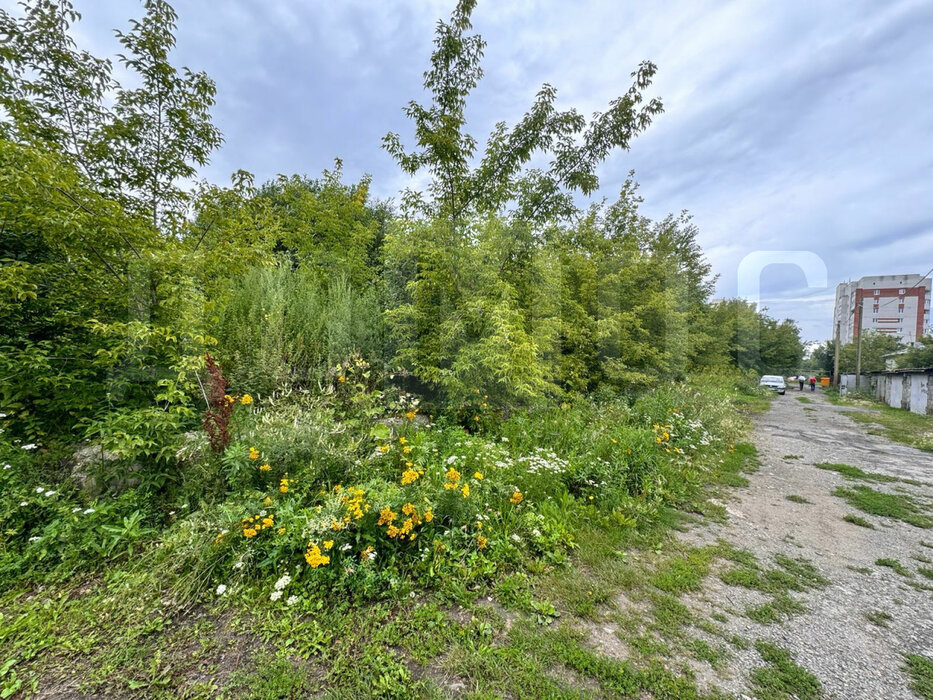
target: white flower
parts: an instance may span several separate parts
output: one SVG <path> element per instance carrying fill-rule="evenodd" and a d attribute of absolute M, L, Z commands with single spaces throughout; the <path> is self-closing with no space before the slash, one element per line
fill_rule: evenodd
<path fill-rule="evenodd" d="M 259 514 L 261 518 L 262 517 L 266 517 L 267 513 L 267 511 L 265 510 L 261 510 Z"/>
<path fill-rule="evenodd" d="M 81 509 L 80 507 L 76 507 L 72 509 L 72 513 L 78 513 Z"/>
<path fill-rule="evenodd" d="M 451 455 L 451 456 L 447 458 L 446 462 L 449 466 L 450 465 L 457 461 L 457 456 L 455 455 Z"/>
<path fill-rule="evenodd" d="M 83 511 L 84 516 L 85 515 L 88 515 L 94 513 L 95 511 L 96 510 L 92 508 L 88 508 Z"/>
<path fill-rule="evenodd" d="M 20 503 L 20 507 L 24 507 L 28 506 L 28 502 L 24 501 Z"/>
<path fill-rule="evenodd" d="M 235 563 L 233 567 L 235 569 L 239 569 L 243 568 L 244 564 L 242 561 L 239 561 Z"/>
<path fill-rule="evenodd" d="M 8 470 L 11 469 L 11 465 L 9 464 L 5 464 L 3 468 L 4 470 Z"/>
<path fill-rule="evenodd" d="M 7 415 L 6 413 L 0 413 L 0 419 L 4 419 L 8 416 Z"/>
<path fill-rule="evenodd" d="M 295 605 L 298 601 L 298 597 L 296 595 L 292 595 L 286 600 L 286 604 L 290 606 L 291 606 Z"/>
<path fill-rule="evenodd" d="M 270 594 L 270 600 L 273 601 L 277 601 L 282 597 L 283 593 L 281 590 L 276 590 Z"/>
<path fill-rule="evenodd" d="M 502 442 L 509 442 L 509 440 L 508 438 L 503 436 L 501 439 Z"/>
<path fill-rule="evenodd" d="M 376 554 L 375 550 L 374 550 L 367 552 L 367 556 L 369 560 L 373 560 L 376 558 Z"/>
<path fill-rule="evenodd" d="M 339 548 L 341 552 L 342 551 L 346 551 L 352 548 L 351 544 L 347 543 L 345 544 Z"/>
<path fill-rule="evenodd" d="M 22 448 L 24 450 L 33 450 L 37 448 L 37 445 L 33 443 L 28 443 L 30 444 L 23 445 Z"/>
<path fill-rule="evenodd" d="M 36 489 L 36 493 L 41 494 L 45 491 L 44 487 L 37 487 Z"/>
<path fill-rule="evenodd" d="M 31 543 L 35 542 L 41 539 L 41 537 L 37 536 L 32 536 L 34 537 L 30 537 L 28 541 Z"/>
<path fill-rule="evenodd" d="M 46 496 L 52 496 L 56 494 L 57 492 L 53 490 L 50 490 L 45 493 Z"/>
<path fill-rule="evenodd" d="M 292 579 L 288 574 L 284 574 L 282 577 L 275 582 L 274 587 L 276 591 L 280 591 L 286 587 L 290 583 Z"/>
<path fill-rule="evenodd" d="M 227 590 L 227 586 L 223 584 L 219 584 L 216 590 L 216 595 L 220 596 L 224 595 Z"/>
<path fill-rule="evenodd" d="M 521 537 L 516 533 L 511 536 L 512 540 L 518 543 L 522 542 L 521 541 Z"/>

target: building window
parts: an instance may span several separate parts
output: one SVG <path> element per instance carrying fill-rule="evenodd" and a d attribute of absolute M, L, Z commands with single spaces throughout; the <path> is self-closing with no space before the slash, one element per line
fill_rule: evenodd
<path fill-rule="evenodd" d="M 875 296 L 879 296 L 880 294 L 880 290 L 877 289 L 873 292 Z"/>
<path fill-rule="evenodd" d="M 906 291 L 905 289 L 899 289 L 899 292 L 897 292 L 901 295 L 903 295 L 907 292 Z"/>

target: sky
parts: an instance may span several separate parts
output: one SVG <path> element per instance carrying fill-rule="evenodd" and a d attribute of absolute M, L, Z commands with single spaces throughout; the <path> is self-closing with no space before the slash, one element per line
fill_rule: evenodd
<path fill-rule="evenodd" d="M 630 87 L 630 73 L 645 59 L 660 68 L 648 96 L 662 98 L 666 111 L 624 152 L 616 152 L 600 167 L 601 197 L 614 198 L 630 169 L 635 171 L 646 214 L 656 219 L 685 209 L 693 215 L 701 243 L 718 277 L 716 296 L 745 296 L 761 302 L 775 318 L 794 318 L 808 341 L 830 337 L 835 284 L 870 274 L 924 273 L 933 266 L 933 6 L 929 0 L 741 0 L 661 0 L 649 3 L 614 0 L 479 0 L 472 25 L 486 39 L 485 77 L 468 104 L 468 129 L 482 144 L 495 121 L 517 122 L 543 82 L 558 88 L 558 107 L 592 115 Z M 395 130 L 410 147 L 413 133 L 401 110 L 410 99 L 423 100 L 422 75 L 428 64 L 436 20 L 448 17 L 455 0 L 173 0 L 179 16 L 174 64 L 206 71 L 218 85 L 214 118 L 226 139 L 201 175 L 222 184 L 238 169 L 252 171 L 260 182 L 281 173 L 318 174 L 340 157 L 348 181 L 371 173 L 374 194 L 387 199 L 411 184 L 381 147 L 381 137 Z M 119 51 L 112 32 L 142 11 L 134 0 L 73 0 L 84 16 L 75 31 L 82 46 L 101 56 Z M 739 278 L 741 260 L 752 273 Z M 799 262 L 811 271 L 809 284 Z"/>

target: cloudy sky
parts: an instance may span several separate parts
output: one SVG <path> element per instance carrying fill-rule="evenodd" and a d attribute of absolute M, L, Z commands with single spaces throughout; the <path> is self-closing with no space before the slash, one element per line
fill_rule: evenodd
<path fill-rule="evenodd" d="M 826 264 L 828 286 L 808 287 L 804 273 L 788 263 L 765 268 L 759 294 L 774 316 L 797 319 L 807 340 L 829 337 L 835 283 L 867 274 L 924 273 L 933 265 L 933 6 L 929 0 L 809 0 L 761 1 L 479 0 L 473 27 L 486 38 L 485 80 L 475 93 L 469 112 L 470 130 L 482 143 L 494 121 L 520 119 L 543 81 L 558 88 L 559 106 L 591 114 L 628 89 L 631 71 L 646 58 L 660 67 L 651 95 L 663 98 L 666 112 L 626 152 L 613 155 L 601 169 L 602 195 L 613 198 L 629 170 L 634 169 L 650 217 L 689 209 L 699 227 L 702 244 L 719 276 L 718 295 L 755 294 L 754 284 L 739 290 L 739 261 L 757 251 L 811 251 Z M 223 183 L 235 169 L 248 169 L 263 179 L 282 173 L 317 174 L 340 156 L 349 179 L 372 173 L 376 195 L 390 197 L 407 184 L 379 143 L 389 129 L 412 141 L 401 108 L 410 98 L 421 98 L 421 79 L 430 54 L 435 21 L 448 15 L 455 0 L 174 0 L 180 19 L 175 62 L 208 72 L 219 86 L 215 118 L 227 141 L 203 175 Z M 74 0 L 85 16 L 78 28 L 81 42 L 97 54 L 117 51 L 112 31 L 141 10 L 132 0 Z"/>

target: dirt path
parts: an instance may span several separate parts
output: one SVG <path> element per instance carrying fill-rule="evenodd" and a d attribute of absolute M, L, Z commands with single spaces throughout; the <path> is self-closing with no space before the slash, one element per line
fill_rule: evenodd
<path fill-rule="evenodd" d="M 903 667 L 903 653 L 933 655 L 933 581 L 916 571 L 933 559 L 933 530 L 858 511 L 832 492 L 838 487 L 869 486 L 877 491 L 913 497 L 930 515 L 933 510 L 933 455 L 870 434 L 840 411 L 848 409 L 829 404 L 820 393 L 790 391 L 774 400 L 770 410 L 757 419 L 752 441 L 759 451 L 760 471 L 749 476 L 750 486 L 732 490 L 735 498 L 724 504 L 729 515 L 727 524 L 699 528 L 686 536 L 692 542 L 709 543 L 721 538 L 756 555 L 761 562 L 773 564 L 775 555 L 808 559 L 830 583 L 825 588 L 791 595 L 808 609 L 779 624 L 758 624 L 742 612 L 768 599 L 757 591 L 723 583 L 718 576 L 709 576 L 705 590 L 690 601 L 695 610 L 720 619 L 730 632 L 752 640 L 765 639 L 791 651 L 799 664 L 819 678 L 827 697 L 843 700 L 913 699 Z M 698 669 L 702 679 L 743 697 L 752 696 L 747 675 L 763 663 L 754 648 L 735 652 L 723 672 Z M 848 464 L 869 472 L 927 482 L 924 486 L 895 481 L 881 483 L 851 480 L 834 471 L 818 469 L 813 465 L 826 462 Z M 858 515 L 874 525 L 874 530 L 842 520 L 848 514 Z M 905 573 L 875 563 L 881 557 L 902 563 Z M 787 501 L 787 496 L 801 497 L 810 503 Z M 812 403 L 797 400 L 802 395 Z"/>

